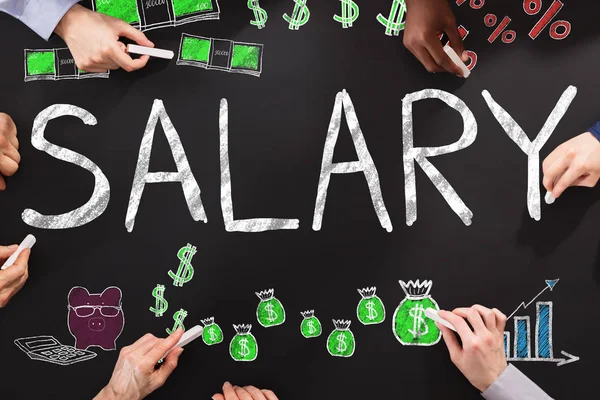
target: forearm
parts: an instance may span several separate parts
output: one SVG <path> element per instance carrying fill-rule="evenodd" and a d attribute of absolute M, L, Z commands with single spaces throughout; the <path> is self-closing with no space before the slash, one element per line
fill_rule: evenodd
<path fill-rule="evenodd" d="M 47 41 L 50 36 L 59 22 L 68 10 L 72 8 L 79 0 L 55 0 L 51 1 L 45 0 L 0 0 L 0 11 L 4 12 L 18 19 Z"/>
<path fill-rule="evenodd" d="M 591 127 L 589 131 L 600 141 L 600 122 L 598 122 L 593 126 Z"/>
<path fill-rule="evenodd" d="M 487 400 L 518 400 L 522 399 L 537 400 L 553 400 L 547 394 L 524 374 L 511 364 L 509 364 L 499 377 L 481 394 Z"/>

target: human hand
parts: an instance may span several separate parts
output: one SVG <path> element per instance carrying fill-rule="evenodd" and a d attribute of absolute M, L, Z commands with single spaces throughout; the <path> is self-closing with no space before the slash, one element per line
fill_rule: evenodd
<path fill-rule="evenodd" d="M 462 348 L 458 342 L 456 335 L 448 328 L 440 324 L 435 323 L 441 331 L 452 361 L 474 387 L 483 392 L 497 379 L 507 366 L 504 348 L 504 329 L 507 317 L 497 309 L 489 309 L 480 305 L 475 305 L 469 308 L 456 308 L 453 312 L 439 311 L 438 315 L 452 324 L 458 332 L 462 342 Z M 474 331 L 467 325 L 465 319 L 469 322 Z"/>
<path fill-rule="evenodd" d="M 14 264 L 4 270 L 0 270 L 0 308 L 5 307 L 10 299 L 24 286 L 28 278 L 28 262 L 30 253 L 30 249 L 25 249 L 20 254 Z M 0 265 L 4 263 L 18 248 L 18 245 L 14 245 L 10 246 L 0 246 Z"/>
<path fill-rule="evenodd" d="M 19 144 L 17 137 L 17 129 L 11 117 L 4 113 L 0 113 L 0 191 L 6 190 L 6 183 L 4 177 L 13 175 L 18 169 L 18 165 L 21 159 L 18 152 Z"/>
<path fill-rule="evenodd" d="M 253 386 L 243 386 L 245 387 L 232 386 L 229 382 L 225 382 L 222 389 L 224 394 L 217 393 L 211 398 L 214 400 L 278 400 L 277 396 L 272 391 L 264 389 L 261 390 Z"/>
<path fill-rule="evenodd" d="M 569 186 L 577 186 L 594 187 L 597 183 L 600 177 L 600 142 L 590 132 L 586 132 L 567 141 L 556 148 L 542 163 L 544 173 L 543 184 L 546 189 L 551 192 L 553 197 L 558 198 Z"/>
<path fill-rule="evenodd" d="M 55 31 L 65 41 L 71 52 L 78 68 L 88 72 L 103 72 L 120 68 L 130 72 L 144 67 L 149 59 L 149 56 L 145 55 L 133 60 L 126 51 L 126 47 L 118 38 L 123 36 L 133 40 L 140 45 L 148 47 L 154 47 L 153 43 L 140 31 L 123 21 L 106 15 L 89 10 L 77 3 L 67 12 L 58 24 Z"/>
<path fill-rule="evenodd" d="M 183 353 L 183 348 L 176 348 L 168 354 L 160 368 L 154 368 L 167 351 L 177 344 L 184 332 L 180 327 L 166 339 L 160 339 L 150 334 L 146 334 L 132 345 L 124 347 L 121 351 L 109 383 L 95 398 L 95 400 L 110 400 L 114 399 L 125 400 L 142 399 L 162 386 L 177 366 L 179 356 Z"/>
<path fill-rule="evenodd" d="M 447 71 L 463 78 L 463 72 L 446 54 L 438 37 L 440 33 L 445 33 L 450 41 L 450 45 L 465 63 L 470 59 L 465 51 L 463 43 L 457 28 L 455 17 L 447 0 L 406 0 L 406 22 L 403 42 L 405 46 L 425 67 L 431 73 Z"/>

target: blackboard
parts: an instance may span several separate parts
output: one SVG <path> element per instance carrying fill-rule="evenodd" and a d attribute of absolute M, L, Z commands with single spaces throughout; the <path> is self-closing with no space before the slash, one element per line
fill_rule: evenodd
<path fill-rule="evenodd" d="M 49 334 L 65 345 L 74 345 L 67 326 L 67 295 L 72 287 L 81 286 L 96 294 L 113 285 L 121 289 L 125 327 L 116 343 L 119 349 L 148 332 L 164 337 L 178 308 L 187 309 L 186 327 L 212 315 L 223 330 L 225 342 L 209 347 L 198 341 L 188 345 L 173 376 L 151 398 L 211 397 L 225 380 L 273 389 L 282 399 L 443 398 L 477 399 L 479 395 L 452 365 L 442 342 L 432 347 L 402 346 L 392 334 L 392 314 L 404 296 L 398 280 L 432 280 L 431 295 L 444 310 L 479 303 L 510 313 L 546 287 L 545 279 L 561 280 L 535 300 L 553 302 L 553 356 L 566 352 L 581 359 L 559 367 L 556 362 L 514 362 L 554 398 L 591 398 L 600 349 L 595 337 L 599 327 L 596 308 L 600 303 L 599 191 L 572 187 L 550 207 L 542 201 L 540 222 L 532 219 L 527 208 L 527 157 L 498 124 L 481 94 L 485 89 L 512 116 L 533 141 L 564 91 L 572 84 L 578 93 L 540 153 L 540 161 L 562 142 L 582 132 L 599 119 L 598 32 L 595 18 L 600 7 L 590 2 L 566 1 L 558 17 L 573 24 L 566 40 L 551 40 L 547 27 L 535 41 L 526 35 L 542 14 L 528 16 L 521 2 L 486 2 L 482 9 L 453 5 L 459 23 L 470 30 L 464 45 L 478 55 L 477 64 L 468 80 L 427 72 L 402 45 L 402 37 L 388 36 L 375 16 L 389 13 L 391 1 L 360 1 L 360 18 L 346 30 L 331 17 L 340 13 L 340 1 L 309 1 L 311 20 L 295 32 L 281 16 L 293 11 L 293 1 L 260 0 L 269 17 L 266 27 L 260 30 L 248 23 L 254 16 L 242 2 L 220 2 L 220 20 L 201 21 L 147 32 L 157 47 L 178 50 L 182 33 L 264 45 L 260 77 L 196 68 L 156 59 L 138 73 L 111 72 L 109 78 L 23 82 L 23 49 L 64 48 L 58 36 L 46 43 L 17 21 L 1 14 L 0 110 L 11 114 L 18 127 L 23 162 L 16 176 L 8 180 L 8 190 L 0 194 L 0 244 L 17 243 L 30 232 L 38 238 L 30 263 L 30 281 L 0 314 L 1 392 L 6 398 L 90 398 L 107 383 L 119 352 L 93 349 L 97 358 L 67 367 L 32 360 L 12 342 L 16 339 Z M 420 167 L 416 166 L 418 217 L 411 227 L 406 224 L 403 152 L 402 100 L 407 94 L 426 89 L 439 89 L 459 97 L 473 113 L 479 129 L 474 143 L 462 150 L 430 159 L 474 214 L 469 227 L 454 213 Z M 179 136 L 200 189 L 207 222 L 192 220 L 180 183 L 147 184 L 131 233 L 124 225 L 142 137 L 155 99 L 161 100 Z M 321 230 L 312 229 L 323 150 L 337 94 L 345 89 L 352 101 L 369 151 L 379 174 L 381 192 L 394 230 L 387 232 L 377 218 L 363 173 L 331 175 Z M 48 122 L 45 139 L 84 155 L 98 165 L 110 183 L 110 200 L 104 214 L 82 227 L 60 230 L 32 229 L 20 217 L 26 207 L 50 215 L 68 212 L 88 202 L 95 184 L 90 172 L 35 149 L 30 141 L 35 116 L 53 104 L 73 104 L 90 112 L 98 122 L 90 127 L 77 118 L 63 117 Z M 221 99 L 227 99 L 229 152 L 234 218 L 243 219 L 263 217 L 299 219 L 299 228 L 252 233 L 226 231 L 221 206 L 219 113 Z M 424 100 L 413 104 L 414 146 L 444 146 L 458 141 L 464 129 L 460 114 L 438 100 Z M 228 353 L 234 324 L 250 324 L 261 350 L 253 363 L 234 362 Z M 362 326 L 357 320 L 358 289 L 375 285 L 388 313 L 381 325 Z M 256 322 L 257 292 L 273 287 L 288 316 L 282 326 L 263 328 Z M 349 319 L 357 344 L 351 358 L 331 357 L 326 350 L 326 336 L 333 330 L 332 319 Z M 177 252 L 189 242 L 197 247 L 193 280 L 176 288 L 166 272 L 178 268 Z M 487 42 L 492 30 L 483 23 L 487 13 L 511 17 L 517 37 L 513 43 Z M 150 171 L 175 171 L 175 162 L 159 123 L 151 154 Z M 358 160 L 344 117 L 332 161 L 341 162 Z M 306 340 L 300 335 L 301 311 L 314 309 L 324 328 L 321 337 Z M 159 319 L 148 309 L 154 305 L 152 289 L 164 283 L 170 309 Z M 534 330 L 536 303 L 516 313 L 529 316 Z"/>

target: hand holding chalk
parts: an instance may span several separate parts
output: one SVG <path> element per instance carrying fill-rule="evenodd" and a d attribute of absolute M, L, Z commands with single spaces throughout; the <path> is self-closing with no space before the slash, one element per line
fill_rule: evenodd
<path fill-rule="evenodd" d="M 188 344 L 196 339 L 202 335 L 203 329 L 200 325 L 196 325 L 190 329 L 186 330 L 180 339 L 177 344 L 170 348 L 159 362 L 162 362 L 173 349 L 178 347 L 182 347 Z"/>
<path fill-rule="evenodd" d="M 436 310 L 431 308 L 427 308 L 424 313 L 425 313 L 425 316 L 433 320 L 438 323 L 447 327 L 455 332 L 456 332 L 456 330 L 453 325 L 446 320 L 440 317 L 439 318 L 438 311 Z"/>
<path fill-rule="evenodd" d="M 444 46 L 444 50 L 446 53 L 450 58 L 461 70 L 463 75 L 462 75 L 465 79 L 469 77 L 471 72 L 469 69 L 450 45 L 449 43 Z"/>
<path fill-rule="evenodd" d="M 160 49 L 141 46 L 132 44 L 128 44 L 127 49 L 128 53 L 133 54 L 146 55 L 159 58 L 166 59 L 171 59 L 175 56 L 173 51 Z"/>
<path fill-rule="evenodd" d="M 27 248 L 31 249 L 36 242 L 36 238 L 31 234 L 26 237 L 18 247 L 16 251 L 8 258 L 1 268 L 2 271 L 14 264 L 17 259 L 22 251 Z"/>

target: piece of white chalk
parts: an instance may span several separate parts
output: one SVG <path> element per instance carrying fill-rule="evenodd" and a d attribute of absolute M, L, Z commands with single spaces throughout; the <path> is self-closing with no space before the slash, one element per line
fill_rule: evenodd
<path fill-rule="evenodd" d="M 427 308 L 424 312 L 425 316 L 441 324 L 456 332 L 456 330 L 452 324 L 446 320 L 440 317 L 439 316 L 437 310 L 431 308 Z"/>
<path fill-rule="evenodd" d="M 554 203 L 556 199 L 553 197 L 552 192 L 548 191 L 547 192 L 545 196 L 545 202 L 548 204 L 552 204 Z"/>
<path fill-rule="evenodd" d="M 196 339 L 202 335 L 204 328 L 199 325 L 197 325 L 185 331 L 178 343 L 166 352 L 164 356 L 159 362 L 162 362 L 173 349 L 178 347 L 182 347 L 188 344 Z"/>
<path fill-rule="evenodd" d="M 17 259 L 22 251 L 27 248 L 31 249 L 36 242 L 36 238 L 33 235 L 29 234 L 21 243 L 18 247 L 16 251 L 9 257 L 0 269 L 4 270 L 14 264 Z"/>
<path fill-rule="evenodd" d="M 127 44 L 127 51 L 133 54 L 148 55 L 152 57 L 167 59 L 172 59 L 174 56 L 174 52 L 169 50 L 160 49 L 130 44 Z"/>
<path fill-rule="evenodd" d="M 456 65 L 460 67 L 463 72 L 463 76 L 464 78 L 468 78 L 469 77 L 471 72 L 466 65 L 452 48 L 449 44 L 444 45 L 444 50 L 450 58 Z"/>

